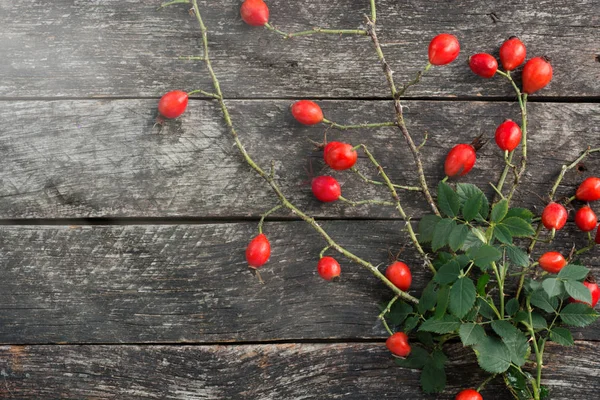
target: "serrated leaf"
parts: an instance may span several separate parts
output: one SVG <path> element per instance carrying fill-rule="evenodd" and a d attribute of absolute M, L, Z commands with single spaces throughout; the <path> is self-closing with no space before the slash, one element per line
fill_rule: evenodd
<path fill-rule="evenodd" d="M 456 217 L 458 214 L 460 206 L 460 202 L 458 194 L 445 182 L 440 182 L 438 186 L 438 197 L 437 199 L 439 208 L 441 212 L 450 217 Z"/>
<path fill-rule="evenodd" d="M 480 367 L 484 370 L 491 373 L 503 373 L 510 367 L 511 359 L 510 353 L 506 345 L 496 338 L 488 337 L 479 342 L 474 348 L 478 361 Z"/>
<path fill-rule="evenodd" d="M 577 327 L 584 327 L 594 322 L 598 317 L 598 313 L 593 309 L 586 304 L 578 303 L 571 303 L 564 307 L 560 312 L 560 316 L 564 324 Z"/>
<path fill-rule="evenodd" d="M 415 335 L 418 341 L 427 347 L 434 347 L 434 342 L 431 333 L 422 331 L 418 331 Z"/>
<path fill-rule="evenodd" d="M 465 241 L 461 249 L 464 251 L 466 251 L 472 248 L 477 248 L 484 244 L 479 237 L 474 231 L 474 230 L 478 228 L 474 228 L 469 231 L 465 239 Z"/>
<path fill-rule="evenodd" d="M 530 236 L 534 234 L 534 230 L 530 223 L 520 218 L 516 217 L 511 217 L 509 218 L 505 218 L 499 225 L 503 226 L 509 229 L 513 237 L 525 237 Z"/>
<path fill-rule="evenodd" d="M 478 278 L 477 285 L 477 292 L 481 297 L 485 296 L 485 289 L 490 279 L 490 275 L 486 273 L 485 273 Z"/>
<path fill-rule="evenodd" d="M 480 298 L 479 301 L 480 310 L 480 314 L 484 317 L 488 319 L 493 319 L 497 318 L 497 316 L 493 309 L 490 306 L 484 299 Z M 488 301 L 493 301 L 493 299 L 488 299 Z"/>
<path fill-rule="evenodd" d="M 420 320 L 418 316 L 410 316 L 405 320 L 403 329 L 405 333 L 412 331 L 417 325 L 419 321 Z"/>
<path fill-rule="evenodd" d="M 432 241 L 434 232 L 435 232 L 435 228 L 437 224 L 442 218 L 436 215 L 429 214 L 422 217 L 418 225 L 418 239 L 420 243 L 428 243 Z"/>
<path fill-rule="evenodd" d="M 438 290 L 437 297 L 437 301 L 434 314 L 434 318 L 441 318 L 445 314 L 449 303 L 450 287 L 445 285 Z"/>
<path fill-rule="evenodd" d="M 457 193 L 459 196 L 462 205 L 469 199 L 477 195 L 481 195 L 482 202 L 479 211 L 478 215 L 475 216 L 475 219 L 479 221 L 485 221 L 489 213 L 489 202 L 482 191 L 476 186 L 472 184 L 463 183 L 459 183 L 457 186 Z"/>
<path fill-rule="evenodd" d="M 429 394 L 442 392 L 444 390 L 446 383 L 446 375 L 444 367 L 436 364 L 436 363 L 432 361 L 427 363 L 423 368 L 420 379 L 421 385 L 424 392 Z"/>
<path fill-rule="evenodd" d="M 443 219 L 438 222 L 432 239 L 432 249 L 434 252 L 447 245 L 450 236 L 456 224 L 453 220 L 449 219 Z"/>
<path fill-rule="evenodd" d="M 433 332 L 434 333 L 443 334 L 450 333 L 455 331 L 459 328 L 461 324 L 459 319 L 453 316 L 449 315 L 444 315 L 441 319 L 431 318 L 422 323 L 420 327 L 419 326 L 419 331 Z"/>
<path fill-rule="evenodd" d="M 572 264 L 568 264 L 559 271 L 558 277 L 565 280 L 582 280 L 588 276 L 590 269 L 580 265 Z"/>
<path fill-rule="evenodd" d="M 435 284 L 433 281 L 430 281 L 423 291 L 421 297 L 417 306 L 417 309 L 421 315 L 425 314 L 426 312 L 434 307 L 437 301 L 437 292 Z"/>
<path fill-rule="evenodd" d="M 545 290 L 537 290 L 532 293 L 530 300 L 531 304 L 539 308 L 548 313 L 554 313 L 558 306 L 558 300 L 556 297 L 550 298 Z"/>
<path fill-rule="evenodd" d="M 398 301 L 394 303 L 390 311 L 387 315 L 387 318 L 390 324 L 396 326 L 400 325 L 413 311 L 413 307 L 410 305 L 402 301 Z"/>
<path fill-rule="evenodd" d="M 533 327 L 535 331 L 547 329 L 548 325 L 546 319 L 540 314 L 536 312 L 532 312 L 531 316 L 532 316 Z"/>
<path fill-rule="evenodd" d="M 528 222 L 530 222 L 534 215 L 531 211 L 525 208 L 520 208 L 516 207 L 518 208 L 510 208 L 505 218 L 513 217 L 517 217 L 527 221 Z"/>
<path fill-rule="evenodd" d="M 495 222 L 497 223 L 501 221 L 506 217 L 508 210 L 508 200 L 504 199 L 502 199 L 497 203 L 493 206 L 490 218 L 491 222 Z"/>
<path fill-rule="evenodd" d="M 562 281 L 556 278 L 546 278 L 542 283 L 542 287 L 549 297 L 554 297 L 558 296 L 564 292 L 564 286 Z"/>
<path fill-rule="evenodd" d="M 573 299 L 584 302 L 584 303 L 591 304 L 592 300 L 591 293 L 589 289 L 582 283 L 578 281 L 574 280 L 566 280 L 564 283 L 565 290 Z"/>
<path fill-rule="evenodd" d="M 524 251 L 518 247 L 511 245 L 505 247 L 506 254 L 512 263 L 517 266 L 524 267 L 528 266 L 530 262 L 528 254 Z"/>
<path fill-rule="evenodd" d="M 495 239 L 502 243 L 507 244 L 512 244 L 513 240 L 512 234 L 508 228 L 502 225 L 498 225 L 494 227 L 493 234 Z"/>
<path fill-rule="evenodd" d="M 449 284 L 455 282 L 458 278 L 460 274 L 461 270 L 459 263 L 453 259 L 447 263 L 442 266 L 438 271 L 434 277 L 434 281 L 442 285 Z"/>
<path fill-rule="evenodd" d="M 525 363 L 527 355 L 529 351 L 528 340 L 526 336 L 509 322 L 505 320 L 492 321 L 492 328 L 502 339 L 509 351 L 512 363 L 516 365 L 521 366 Z"/>
<path fill-rule="evenodd" d="M 483 269 L 487 269 L 491 263 L 496 261 L 501 258 L 502 254 L 498 249 L 490 245 L 484 244 L 478 248 L 469 250 L 468 254 L 471 259 L 475 265 Z"/>
<path fill-rule="evenodd" d="M 565 328 L 556 327 L 551 330 L 550 335 L 550 339 L 555 342 L 561 345 L 566 346 L 573 346 L 574 342 L 571 332 Z"/>
<path fill-rule="evenodd" d="M 461 325 L 459 329 L 459 335 L 464 346 L 471 346 L 479 343 L 482 339 L 486 337 L 485 331 L 483 327 L 477 324 L 473 323 L 466 323 Z"/>
<path fill-rule="evenodd" d="M 507 315 L 512 316 L 516 314 L 516 313 L 519 309 L 519 303 L 516 298 L 511 298 L 505 305 L 505 311 Z"/>
<path fill-rule="evenodd" d="M 438 252 L 436 257 L 433 262 L 434 266 L 438 269 L 445 264 L 454 259 L 455 259 L 455 256 L 447 252 L 441 251 L 439 252 Z"/>
<path fill-rule="evenodd" d="M 430 357 L 428 351 L 421 347 L 417 346 L 412 346 L 411 351 L 408 357 L 404 358 L 396 358 L 395 360 L 396 364 L 400 366 L 405 368 L 418 369 L 422 369 Z"/>
<path fill-rule="evenodd" d="M 449 309 L 451 313 L 461 319 L 474 305 L 476 297 L 476 289 L 472 280 L 467 277 L 461 277 L 452 286 L 450 290 L 450 298 Z"/>
<path fill-rule="evenodd" d="M 480 209 L 482 205 L 484 195 L 481 193 L 476 193 L 465 201 L 462 208 L 462 215 L 465 221 L 469 221 L 473 220 L 478 216 Z"/>
<path fill-rule="evenodd" d="M 516 399 L 521 400 L 529 400 L 533 398 L 533 396 L 530 391 L 527 384 L 532 378 L 530 374 L 519 370 L 512 365 L 505 374 L 507 385 L 509 389 Z"/>
<path fill-rule="evenodd" d="M 454 251 L 459 250 L 463 245 L 469 232 L 469 228 L 465 225 L 461 224 L 457 224 L 453 229 L 450 236 L 448 241 L 450 248 Z"/>

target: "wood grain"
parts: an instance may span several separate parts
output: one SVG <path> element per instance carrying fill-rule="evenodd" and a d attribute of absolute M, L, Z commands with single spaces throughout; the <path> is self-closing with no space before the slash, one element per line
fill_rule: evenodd
<path fill-rule="evenodd" d="M 267 345 L 212 346 L 0 346 L 0 372 L 3 376 L 0 395 L 14 399 L 38 398 L 89 399 L 231 399 L 369 399 L 373 398 L 450 399 L 461 389 L 478 385 L 485 379 L 485 375 L 473 372 L 475 365 L 474 356 L 459 345 L 445 346 L 450 360 L 447 366 L 448 375 L 446 391 L 440 395 L 424 395 L 419 388 L 419 371 L 398 368 L 394 363 L 383 343 L 363 343 L 359 344 L 289 344 Z M 547 348 L 548 361 L 545 365 L 543 384 L 550 388 L 552 400 L 571 400 L 575 391 L 579 399 L 593 399 L 600 388 L 600 349 L 597 343 L 578 342 L 573 348 L 564 348 L 549 344 Z M 481 392 L 486 400 L 504 400 L 511 397 L 500 380 L 496 378 Z"/>
<path fill-rule="evenodd" d="M 192 101 L 184 117 L 166 123 L 162 129 L 155 127 L 156 100 L 91 100 L 79 101 L 9 102 L 0 109 L 0 119 L 6 122 L 0 140 L 1 167 L 0 172 L 0 218 L 161 217 L 242 218 L 259 215 L 271 208 L 275 199 L 265 184 L 243 163 L 222 122 L 218 106 L 212 101 Z M 342 182 L 344 196 L 351 199 L 388 198 L 387 190 L 367 185 L 350 172 L 335 172 L 325 169 L 321 154 L 310 141 L 323 141 L 325 126 L 302 127 L 291 118 L 288 108 L 291 101 L 242 100 L 228 102 L 242 140 L 258 163 L 268 169 L 271 160 L 275 161 L 277 178 L 286 193 L 295 203 L 317 216 L 348 218 L 359 217 L 396 218 L 395 210 L 364 206 L 355 209 L 342 204 L 322 204 L 314 200 L 308 184 L 310 175 L 332 174 Z M 411 101 L 406 112 L 410 130 L 418 143 L 426 131 L 430 137 L 422 152 L 426 175 L 433 189 L 443 177 L 443 161 L 448 150 L 457 143 L 467 143 L 480 134 L 491 141 L 480 151 L 475 169 L 459 181 L 476 183 L 492 196 L 490 181 L 496 182 L 503 164 L 502 155 L 493 141 L 494 130 L 506 118 L 520 120 L 517 106 L 511 103 Z M 515 204 L 540 208 L 545 204 L 539 197 L 548 192 L 563 163 L 572 160 L 588 145 L 599 147 L 600 104 L 534 103 L 529 106 L 529 169 Z M 327 139 L 367 144 L 396 183 L 417 185 L 411 154 L 396 128 L 386 128 L 378 130 L 327 131 Z M 321 101 L 328 118 L 343 123 L 379 122 L 393 119 L 393 110 L 387 101 Z M 569 172 L 558 194 L 570 197 L 584 177 L 595 174 L 600 168 L 600 157 L 595 156 L 584 162 L 580 169 Z M 419 193 L 404 193 L 403 198 L 407 211 L 416 217 L 427 211 Z M 362 156 L 357 165 L 365 173 L 378 179 L 367 159 Z"/>
<path fill-rule="evenodd" d="M 0 98 L 107 97 L 157 97 L 174 87 L 189 90 L 211 88 L 208 76 L 200 62 L 176 61 L 179 56 L 200 54 L 197 23 L 188 13 L 189 5 L 180 5 L 157 11 L 157 0 L 73 2 L 69 0 L 20 0 L 0 3 Z M 378 0 L 381 41 L 399 83 L 406 82 L 427 64 L 427 46 L 432 36 L 445 31 L 455 33 L 461 41 L 462 53 L 453 65 L 435 69 L 408 95 L 453 97 L 476 96 L 512 96 L 512 89 L 500 79 L 486 80 L 475 77 L 466 66 L 467 56 L 480 52 L 497 53 L 500 43 L 516 34 L 527 44 L 529 56 L 546 55 L 553 59 L 555 79 L 539 96 L 599 97 L 600 89 L 600 38 L 596 0 L 577 1 L 559 0 L 537 2 L 478 0 L 439 2 Z M 240 0 L 204 1 L 199 2 L 210 31 L 210 41 L 215 67 L 225 93 L 229 98 L 360 97 L 388 96 L 389 92 L 368 37 L 305 37 L 286 41 L 263 29 L 246 26 L 239 17 Z M 322 2 L 273 0 L 269 2 L 272 23 L 285 30 L 296 31 L 314 27 L 359 28 L 368 12 L 368 0 L 341 0 Z"/>

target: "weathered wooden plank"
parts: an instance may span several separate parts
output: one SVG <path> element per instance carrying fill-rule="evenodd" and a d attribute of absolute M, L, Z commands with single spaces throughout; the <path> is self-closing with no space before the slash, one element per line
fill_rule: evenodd
<path fill-rule="evenodd" d="M 391 298 L 391 292 L 365 270 L 342 259 L 343 274 L 340 283 L 326 283 L 316 273 L 316 263 L 324 242 L 303 222 L 269 223 L 264 227 L 273 247 L 271 262 L 261 270 L 265 282 L 263 286 L 245 265 L 244 251 L 250 237 L 256 234 L 256 223 L 189 225 L 88 226 L 84 227 L 32 226 L 0 227 L 0 343 L 85 343 L 212 342 L 365 338 L 385 338 L 385 332 L 376 318 L 378 305 Z M 429 274 L 416 257 L 398 221 L 329 221 L 321 223 L 336 241 L 383 269 L 400 250 L 400 258 L 412 266 L 414 278 L 411 293 L 419 295 Z M 597 251 L 582 257 L 582 261 L 600 274 L 600 262 Z M 568 250 L 573 242 L 580 247 L 584 244 L 582 234 L 565 238 L 561 231 L 559 239 Z M 599 330 L 591 328 L 577 332 L 576 338 L 600 339 Z"/>
<path fill-rule="evenodd" d="M 419 390 L 419 371 L 397 368 L 382 342 L 356 344 L 290 344 L 268 345 L 213 346 L 0 346 L 0 371 L 3 377 L 0 395 L 14 399 L 37 398 L 150 399 L 307 399 L 342 398 L 346 399 L 395 398 L 427 399 L 452 398 L 460 389 L 479 385 L 486 376 L 476 371 L 474 357 L 458 345 L 446 346 L 451 358 L 448 367 L 447 389 L 442 395 L 428 396 Z M 600 345 L 593 342 L 579 342 L 572 348 L 563 348 L 548 344 L 543 383 L 550 389 L 552 400 L 571 399 L 594 399 L 600 389 Z M 499 379 L 495 379 L 481 392 L 486 400 L 504 400 L 511 397 Z"/>
<path fill-rule="evenodd" d="M 78 2 L 46 0 L 33 2 L 20 0 L 0 3 L 0 97 L 22 97 L 157 96 L 171 88 L 208 88 L 210 83 L 203 67 L 197 62 L 177 61 L 179 56 L 199 53 L 200 40 L 196 21 L 187 14 L 188 5 L 180 5 L 156 12 L 158 1 L 152 0 Z M 516 34 L 526 42 L 530 55 L 548 55 L 554 60 L 555 80 L 541 96 L 599 96 L 598 62 L 600 37 L 596 0 L 577 1 L 479 1 L 443 2 L 378 0 L 381 41 L 400 83 L 407 81 L 427 63 L 426 50 L 430 39 L 437 33 L 449 31 L 459 35 L 463 51 L 458 61 L 448 67 L 431 72 L 410 94 L 417 96 L 512 96 L 512 89 L 499 79 L 490 82 L 473 76 L 465 65 L 468 55 L 482 51 L 494 53 L 505 38 Z M 210 33 L 210 42 L 216 70 L 228 97 L 368 97 L 389 95 L 387 87 L 368 38 L 307 37 L 286 41 L 263 29 L 247 27 L 239 18 L 239 0 L 205 1 L 200 2 Z M 269 0 L 272 22 L 283 29 L 302 30 L 316 26 L 354 28 L 361 26 L 368 11 L 368 1 L 346 0 L 322 2 Z"/>
<path fill-rule="evenodd" d="M 260 215 L 274 203 L 274 197 L 265 184 L 242 161 L 223 125 L 217 105 L 209 101 L 193 101 L 182 119 L 167 122 L 162 131 L 153 127 L 156 108 L 156 100 L 95 100 L 91 101 L 5 102 L 0 112 L 0 120 L 5 121 L 0 141 L 2 164 L 0 171 L 0 218 L 143 217 L 191 216 L 202 217 L 240 217 Z M 365 206 L 353 209 L 341 204 L 324 205 L 313 199 L 308 183 L 309 169 L 315 174 L 332 172 L 323 168 L 322 156 L 309 140 L 322 141 L 325 127 L 302 127 L 292 119 L 288 110 L 290 101 L 243 101 L 229 101 L 234 120 L 251 155 L 267 169 L 271 160 L 276 162 L 277 179 L 291 199 L 314 215 L 346 217 L 397 217 L 393 210 Z M 476 168 L 461 181 L 478 183 L 484 188 L 489 181 L 496 182 L 503 164 L 502 155 L 493 142 L 494 128 L 508 116 L 519 121 L 518 107 L 511 103 L 447 102 L 414 101 L 407 104 L 407 119 L 416 142 L 428 131 L 430 137 L 422 152 L 426 174 L 432 187 L 443 177 L 443 158 L 452 146 L 483 134 L 492 142 L 481 150 Z M 530 120 L 529 173 L 516 202 L 527 206 L 542 206 L 538 196 L 547 193 L 563 162 L 574 159 L 587 145 L 599 146 L 600 104 L 532 103 L 529 108 Z M 396 183 L 417 184 L 412 157 L 396 128 L 347 132 L 327 131 L 327 138 L 368 144 Z M 392 111 L 387 101 L 322 101 L 322 107 L 331 119 L 344 123 L 392 120 Z M 387 190 L 367 185 L 350 172 L 332 174 L 340 179 L 345 197 L 358 200 L 373 197 L 388 198 Z M 587 172 L 569 171 L 559 194 L 570 196 L 583 177 L 600 170 L 600 156 L 585 162 Z M 405 194 L 405 208 L 416 217 L 427 211 L 419 193 Z M 358 165 L 361 170 L 377 178 L 366 158 L 360 158 Z"/>

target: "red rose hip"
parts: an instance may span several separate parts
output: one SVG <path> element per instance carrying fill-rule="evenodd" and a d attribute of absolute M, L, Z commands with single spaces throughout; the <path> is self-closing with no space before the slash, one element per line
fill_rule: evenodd
<path fill-rule="evenodd" d="M 460 50 L 459 40 L 453 35 L 446 33 L 442 33 L 432 39 L 429 45 L 428 52 L 429 62 L 433 65 L 445 65 L 450 63 L 458 57 Z"/>
<path fill-rule="evenodd" d="M 590 292 L 591 296 L 591 305 L 590 303 L 586 303 L 572 298 L 569 298 L 569 302 L 574 303 L 582 303 L 590 305 L 592 308 L 596 306 L 600 298 L 600 289 L 598 285 L 595 281 L 591 281 L 587 280 L 583 282 L 584 286 L 586 286 Z"/>
<path fill-rule="evenodd" d="M 396 261 L 386 268 L 385 274 L 386 278 L 392 282 L 398 288 L 403 291 L 407 291 L 409 289 L 412 282 L 412 275 L 410 269 L 406 264 L 402 262 Z"/>
<path fill-rule="evenodd" d="M 505 41 L 502 45 L 499 52 L 501 63 L 503 67 L 506 71 L 511 71 L 515 69 L 523 63 L 526 57 L 526 48 L 524 44 L 516 37 L 512 37 Z"/>
<path fill-rule="evenodd" d="M 474 147 L 468 144 L 459 144 L 450 150 L 446 158 L 444 166 L 445 173 L 448 177 L 463 176 L 467 174 L 473 167 L 476 161 L 476 153 Z"/>
<path fill-rule="evenodd" d="M 582 182 L 578 188 L 576 192 L 576 198 L 581 201 L 587 202 L 600 200 L 600 178 L 594 177 L 589 177 Z"/>
<path fill-rule="evenodd" d="M 469 58 L 469 64 L 470 68 L 475 74 L 484 78 L 489 78 L 493 77 L 496 72 L 498 68 L 498 64 L 496 60 L 492 55 L 485 53 L 481 53 L 473 55 Z"/>
<path fill-rule="evenodd" d="M 508 151 L 512 151 L 518 146 L 521 141 L 522 136 L 522 132 L 518 124 L 511 120 L 507 119 L 501 124 L 497 127 L 495 134 L 495 140 L 498 146 L 501 150 Z"/>
<path fill-rule="evenodd" d="M 567 218 L 567 211 L 563 205 L 553 202 L 547 205 L 543 211 L 542 216 L 542 222 L 544 226 L 548 229 L 554 229 L 559 230 L 563 228 L 566 222 Z"/>
<path fill-rule="evenodd" d="M 483 398 L 480 393 L 473 389 L 467 389 L 458 393 L 456 397 L 455 396 L 455 400 L 483 400 Z"/>
<path fill-rule="evenodd" d="M 560 253 L 555 251 L 551 251 L 544 254 L 538 259 L 538 263 L 542 269 L 550 273 L 557 274 L 567 263 L 564 257 Z"/>
<path fill-rule="evenodd" d="M 163 95 L 159 101 L 158 105 L 158 109 L 159 113 L 165 117 L 170 119 L 179 117 L 186 110 L 188 103 L 188 95 L 186 92 L 178 90 L 168 92 Z"/>
<path fill-rule="evenodd" d="M 328 166 L 335 170 L 345 170 L 351 168 L 356 163 L 358 155 L 356 150 L 349 144 L 340 142 L 329 142 L 324 149 L 324 160 Z"/>
<path fill-rule="evenodd" d="M 301 100 L 296 102 L 292 105 L 291 110 L 292 114 L 296 120 L 302 124 L 307 125 L 314 125 L 319 123 L 323 121 L 323 114 L 321 109 L 319 105 L 314 102 L 307 100 Z"/>
<path fill-rule="evenodd" d="M 324 202 L 332 202 L 338 200 L 341 195 L 341 187 L 338 181 L 334 178 L 330 176 L 317 176 L 312 181 L 312 191 L 314 195 L 319 201 Z"/>
<path fill-rule="evenodd" d="M 401 357 L 406 357 L 410 354 L 411 350 L 410 345 L 408 341 L 408 337 L 405 333 L 401 332 L 397 332 L 392 335 L 386 340 L 386 346 L 390 352 L 396 356 Z"/>
<path fill-rule="evenodd" d="M 575 215 L 575 222 L 579 229 L 585 232 L 591 231 L 596 227 L 597 223 L 597 217 L 593 210 L 588 206 L 584 206 L 578 210 Z"/>
<path fill-rule="evenodd" d="M 552 78 L 553 70 L 551 65 L 546 57 L 535 57 L 527 62 L 524 67 L 522 73 L 523 93 L 532 94 L 548 85 Z"/>
<path fill-rule="evenodd" d="M 252 239 L 248 245 L 246 251 L 246 259 L 250 267 L 254 268 L 258 268 L 264 265 L 268 260 L 270 256 L 271 251 L 270 244 L 266 236 L 261 233 Z"/>
<path fill-rule="evenodd" d="M 597 230 L 595 238 L 595 242 L 596 244 L 600 244 L 600 225 Z"/>
<path fill-rule="evenodd" d="M 329 281 L 340 276 L 341 270 L 340 264 L 332 257 L 327 256 L 320 259 L 317 266 L 317 271 L 320 276 L 325 280 Z"/>
<path fill-rule="evenodd" d="M 242 20 L 248 24 L 252 26 L 264 26 L 268 22 L 269 16 L 269 10 L 267 4 L 262 0 L 245 0 L 240 8 L 240 12 Z"/>

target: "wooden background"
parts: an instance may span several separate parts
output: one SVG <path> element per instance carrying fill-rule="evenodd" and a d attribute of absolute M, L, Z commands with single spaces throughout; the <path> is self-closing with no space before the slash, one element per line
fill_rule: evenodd
<path fill-rule="evenodd" d="M 343 261 L 343 280 L 334 284 L 323 282 L 314 271 L 323 242 L 310 228 L 287 213 L 279 213 L 264 227 L 274 247 L 270 263 L 263 268 L 264 286 L 246 267 L 243 254 L 260 214 L 275 204 L 273 195 L 239 158 L 222 121 L 218 107 L 213 100 L 194 97 L 185 116 L 154 128 L 157 99 L 168 89 L 211 89 L 203 63 L 177 60 L 177 56 L 201 54 L 198 27 L 183 4 L 157 12 L 157 0 L 14 0 L 0 3 L 0 398 L 139 399 L 299 399 L 452 398 L 460 388 L 477 385 L 486 377 L 476 371 L 474 357 L 458 343 L 449 345 L 448 388 L 442 396 L 425 396 L 419 391 L 418 372 L 397 368 L 383 343 L 387 335 L 376 320 L 377 306 L 392 294 L 360 267 Z M 527 44 L 529 55 L 550 55 L 556 72 L 552 84 L 530 100 L 530 167 L 516 201 L 538 211 L 561 165 L 588 146 L 600 143 L 600 1 L 491 1 L 378 0 L 380 38 L 398 82 L 405 82 L 426 64 L 426 45 L 435 34 L 445 31 L 457 34 L 463 49 L 456 63 L 432 70 L 409 94 L 407 120 L 416 142 L 427 131 L 431 137 L 422 151 L 430 184 L 442 178 L 442 159 L 449 147 L 483 133 L 489 139 L 503 118 L 520 118 L 509 86 L 501 79 L 486 80 L 475 77 L 465 64 L 469 53 L 495 52 L 504 39 L 517 34 Z M 390 209 L 319 204 L 310 196 L 307 171 L 321 172 L 324 163 L 309 141 L 323 139 L 324 127 L 301 127 L 290 118 L 288 107 L 297 98 L 318 99 L 328 117 L 340 123 L 380 122 L 394 117 L 387 86 L 368 38 L 316 36 L 285 41 L 264 29 L 247 27 L 239 18 L 239 0 L 199 1 L 206 20 L 215 67 L 243 142 L 262 166 L 275 159 L 277 178 L 291 199 L 318 218 L 337 241 L 371 262 L 384 266 L 395 252 L 414 266 L 416 295 L 427 278 L 401 229 L 403 224 Z M 544 382 L 552 389 L 552 399 L 596 399 L 600 388 L 600 324 L 576 332 L 576 347 L 549 346 Z M 290 32 L 316 26 L 357 29 L 368 11 L 368 0 L 292 1 L 270 0 L 272 23 Z M 329 132 L 328 137 L 369 145 L 395 182 L 415 184 L 412 159 L 396 129 Z M 482 184 L 497 180 L 502 160 L 494 145 L 483 147 L 474 171 L 462 181 Z M 337 173 L 347 198 L 360 199 L 387 195 L 347 173 Z M 570 195 L 582 178 L 600 172 L 598 156 L 568 173 L 558 195 Z M 565 248 L 586 241 L 571 225 L 558 235 Z M 426 211 L 419 195 L 406 195 L 404 201 L 415 220 Z M 486 400 L 509 398 L 497 379 L 483 393 Z M 584 261 L 600 274 L 600 259 L 596 250 L 585 256 Z M 369 165 L 361 158 L 359 168 L 370 174 Z"/>

